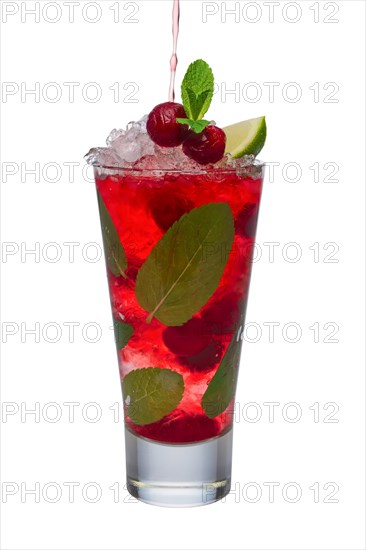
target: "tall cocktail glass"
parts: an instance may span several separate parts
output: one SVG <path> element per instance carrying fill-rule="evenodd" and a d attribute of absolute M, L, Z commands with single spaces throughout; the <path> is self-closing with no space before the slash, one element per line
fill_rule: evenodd
<path fill-rule="evenodd" d="M 125 428 L 127 484 L 130 493 L 144 502 L 164 506 L 196 506 L 211 503 L 225 496 L 230 491 L 233 418 L 232 410 L 234 404 L 251 270 L 253 249 L 265 166 L 257 160 L 247 164 L 239 160 L 224 168 L 202 167 L 196 171 L 128 169 L 98 165 L 94 168 L 122 388 L 125 413 Z"/>

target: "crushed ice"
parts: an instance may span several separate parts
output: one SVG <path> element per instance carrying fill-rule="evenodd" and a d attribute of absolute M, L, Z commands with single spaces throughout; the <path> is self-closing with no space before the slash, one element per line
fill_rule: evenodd
<path fill-rule="evenodd" d="M 147 114 L 140 121 L 128 123 L 126 130 L 120 129 L 113 129 L 106 141 L 107 145 L 113 149 L 121 160 L 130 164 L 135 162 L 146 156 L 153 155 L 155 151 L 154 144 L 148 135 L 146 130 Z"/>
<path fill-rule="evenodd" d="M 95 166 L 102 166 L 112 168 L 132 168 L 138 170 L 170 170 L 187 171 L 195 173 L 206 172 L 209 167 L 201 165 L 185 156 L 181 147 L 167 148 L 158 147 L 150 138 L 147 132 L 146 126 L 148 115 L 144 115 L 139 121 L 129 123 L 125 129 L 113 129 L 106 140 L 107 147 L 97 148 L 92 148 L 85 157 L 88 164 Z M 255 158 L 252 154 L 240 159 L 234 159 L 229 155 L 225 155 L 221 161 L 212 166 L 216 169 L 237 169 L 253 165 Z"/>

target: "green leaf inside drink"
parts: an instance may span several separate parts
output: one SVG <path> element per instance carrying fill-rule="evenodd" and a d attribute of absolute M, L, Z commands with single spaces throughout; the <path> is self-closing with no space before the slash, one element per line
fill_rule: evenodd
<path fill-rule="evenodd" d="M 158 421 L 171 412 L 176 408 L 182 399 L 184 388 L 184 384 L 182 375 L 169 369 L 149 367 L 132 371 L 125 376 L 122 383 L 122 387 L 124 400 L 127 407 L 127 414 L 136 425 L 145 425 Z"/>
<path fill-rule="evenodd" d="M 209 418 L 213 418 L 224 412 L 235 395 L 239 368 L 242 342 L 237 329 L 221 362 L 217 371 L 208 386 L 202 398 L 201 405 Z"/>
<path fill-rule="evenodd" d="M 178 326 L 183 324 L 202 308 L 218 287 L 225 268 L 233 244 L 234 234 L 234 222 L 230 206 L 226 203 L 210 203 L 194 209 L 181 217 L 167 232 L 155 246 L 138 273 L 135 290 L 137 299 L 141 307 L 150 313 L 146 322 L 150 322 L 155 317 L 166 326 Z"/>
<path fill-rule="evenodd" d="M 128 323 L 120 321 L 114 320 L 114 329 L 116 345 L 118 350 L 120 350 L 125 347 L 133 334 L 134 330 L 132 326 Z"/>
<path fill-rule="evenodd" d="M 115 276 L 121 276 L 126 278 L 125 272 L 128 266 L 128 264 L 125 252 L 114 224 L 101 196 L 100 196 L 99 191 L 97 194 L 101 221 L 102 233 L 105 255 L 108 267 Z"/>

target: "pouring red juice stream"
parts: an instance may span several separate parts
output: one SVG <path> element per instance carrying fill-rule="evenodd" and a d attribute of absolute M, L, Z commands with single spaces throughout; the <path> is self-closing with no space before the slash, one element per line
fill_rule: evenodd
<path fill-rule="evenodd" d="M 170 62 L 171 76 L 169 92 L 169 101 L 174 103 L 175 97 L 175 93 L 174 89 L 175 83 L 175 78 L 178 60 L 177 57 L 177 47 L 179 31 L 180 7 L 180 0 L 173 0 L 173 23 L 172 27 L 173 35 L 173 51 L 172 56 Z"/>

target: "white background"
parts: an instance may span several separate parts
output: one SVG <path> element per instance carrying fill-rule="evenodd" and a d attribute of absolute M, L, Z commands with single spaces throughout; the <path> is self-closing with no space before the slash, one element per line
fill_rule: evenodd
<path fill-rule="evenodd" d="M 95 192 L 82 158 L 90 147 L 102 144 L 110 130 L 138 118 L 168 97 L 172 1 L 119 2 L 119 15 L 115 2 L 99 1 L 96 8 L 80 0 L 71 24 L 67 2 L 1 2 L 2 14 L 2 113 L 2 326 L 3 330 L 2 373 L 2 548 L 7 549 L 364 549 L 364 367 L 363 363 L 364 147 L 364 33 L 365 5 L 363 1 L 313 2 L 218 2 L 182 1 L 177 90 L 188 63 L 201 56 L 212 65 L 219 88 L 209 114 L 220 125 L 266 114 L 269 140 L 260 157 L 277 165 L 267 174 L 257 238 L 258 246 L 247 319 L 248 328 L 237 395 L 232 493 L 223 502 L 197 509 L 162 509 L 134 501 L 125 490 L 123 424 L 109 408 L 121 400 L 103 260 L 91 261 L 101 243 Z M 70 422 L 67 402 L 77 402 L 74 422 Z M 98 422 L 90 421 L 98 410 L 85 404 L 96 402 L 103 415 Z M 76 482 L 74 502 L 69 502 L 68 482 Z M 79 83 L 72 101 L 66 82 Z M 39 484 L 40 502 L 26 491 Z M 76 322 L 74 342 L 70 342 L 68 323 Z M 40 97 L 23 93 L 39 84 Z M 280 323 L 270 340 L 268 322 Z M 26 12 L 37 4 L 41 20 Z M 40 418 L 24 412 L 40 406 Z M 268 403 L 278 403 L 271 422 Z M 102 97 L 93 103 L 97 88 L 87 85 L 96 82 Z M 278 483 L 270 500 L 268 482 Z M 119 98 L 108 88 L 119 82 Z M 66 243 L 75 243 L 74 261 Z M 225 8 L 239 11 L 225 19 Z M 119 483 L 120 493 L 115 503 L 113 490 Z M 97 340 L 96 323 L 100 324 L 101 338 Z M 76 163 L 73 178 L 68 163 Z M 101 499 L 92 504 L 97 488 Z M 272 259 L 269 243 L 276 243 Z M 34 327 L 40 336 L 25 332 Z M 277 83 L 270 98 L 270 83 Z M 269 3 L 275 11 L 271 23 Z M 44 406 L 52 401 L 58 408 Z M 319 503 L 314 495 L 319 486 Z"/>

